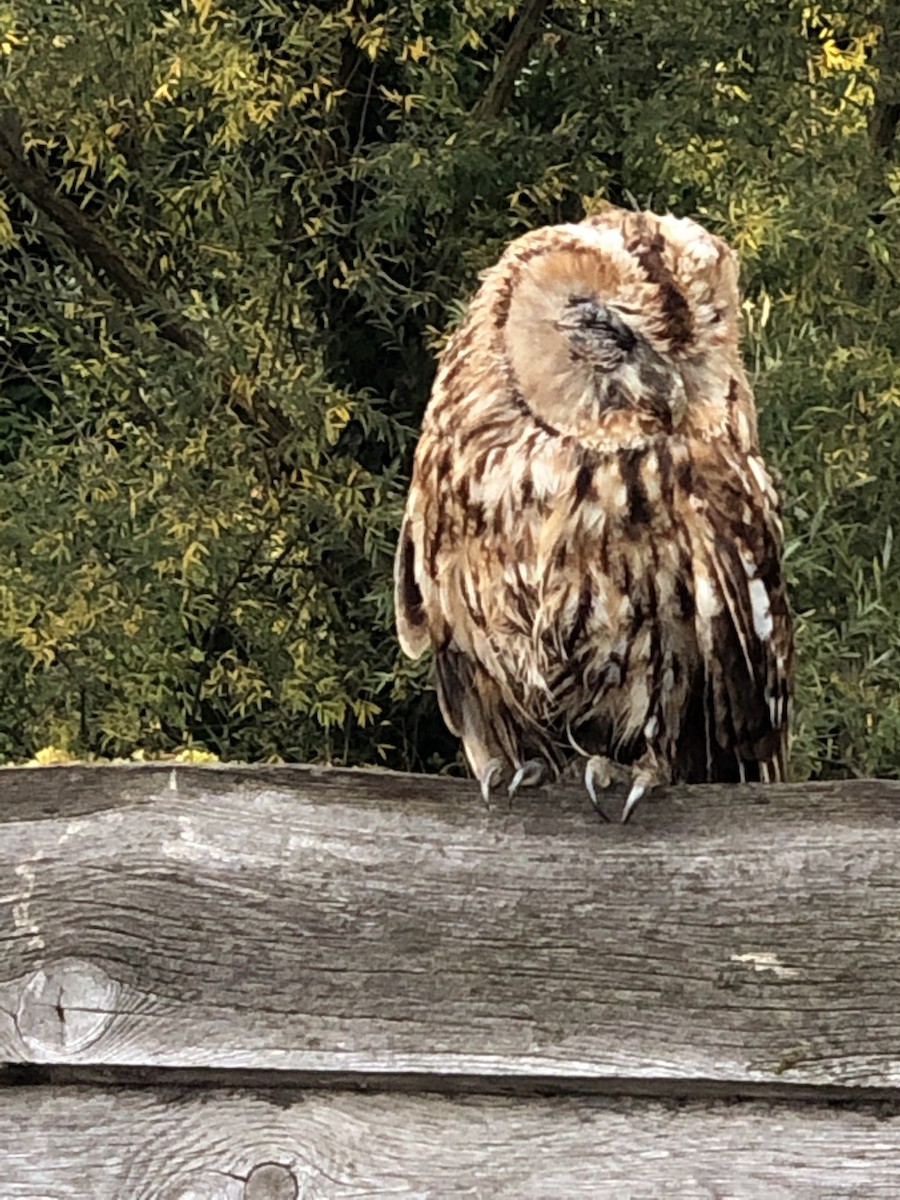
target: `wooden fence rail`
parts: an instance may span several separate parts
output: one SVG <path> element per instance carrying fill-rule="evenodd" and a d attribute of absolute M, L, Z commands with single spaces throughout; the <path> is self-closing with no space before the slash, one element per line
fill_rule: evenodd
<path fill-rule="evenodd" d="M 578 789 L 553 788 L 486 811 L 473 785 L 453 780 L 306 768 L 205 768 L 174 766 L 5 770 L 0 775 L 0 1100 L 0 1197 L 288 1200 L 292 1197 L 435 1196 L 544 1197 L 900 1197 L 900 784 L 873 781 L 832 785 L 675 789 L 643 802 L 631 826 L 601 825 Z"/>

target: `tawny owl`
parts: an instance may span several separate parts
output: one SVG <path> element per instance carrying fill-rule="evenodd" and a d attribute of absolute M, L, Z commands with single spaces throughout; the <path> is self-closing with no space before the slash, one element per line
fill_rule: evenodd
<path fill-rule="evenodd" d="M 784 778 L 792 663 L 791 625 L 780 565 L 781 536 L 777 498 L 758 446 L 754 401 L 739 357 L 737 261 L 729 246 L 690 220 L 612 209 L 578 224 L 540 228 L 514 241 L 484 278 L 463 322 L 444 351 L 424 422 L 396 558 L 396 613 L 401 646 L 413 658 L 433 647 L 440 706 L 486 796 L 502 776 L 513 794 L 581 760 L 590 797 L 614 780 L 630 783 L 622 819 L 650 786 L 670 782 L 774 780 Z"/>

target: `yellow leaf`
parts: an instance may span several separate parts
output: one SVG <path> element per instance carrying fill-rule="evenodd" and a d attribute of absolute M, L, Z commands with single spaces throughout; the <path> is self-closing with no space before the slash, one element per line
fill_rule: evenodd
<path fill-rule="evenodd" d="M 403 58 L 410 57 L 417 63 L 422 59 L 428 56 L 429 50 L 425 43 L 424 39 L 420 33 L 414 43 L 409 43 L 404 47 Z"/>
<path fill-rule="evenodd" d="M 0 196 L 0 247 L 8 247 L 13 245 L 17 240 L 10 220 L 7 206 L 2 196 Z"/>
<path fill-rule="evenodd" d="M 826 67 L 832 70 L 850 70 L 859 69 L 865 65 L 865 45 L 863 40 L 858 38 L 852 38 L 846 48 L 839 48 L 834 39 L 827 39 L 822 46 Z"/>
<path fill-rule="evenodd" d="M 199 541 L 193 541 L 188 546 L 183 555 L 181 565 L 182 572 L 186 574 L 194 562 L 198 561 L 206 552 L 205 548 Z"/>
<path fill-rule="evenodd" d="M 760 328 L 764 328 L 768 322 L 771 311 L 771 299 L 767 292 L 762 292 L 761 308 L 759 322 Z"/>
<path fill-rule="evenodd" d="M 37 751 L 34 757 L 25 764 L 27 766 L 39 766 L 61 764 L 75 761 L 74 757 L 66 750 L 60 747 L 48 746 Z"/>
<path fill-rule="evenodd" d="M 183 748 L 175 754 L 172 761 L 186 763 L 210 764 L 218 762 L 220 758 L 214 753 L 197 747 Z"/>
<path fill-rule="evenodd" d="M 387 40 L 385 27 L 381 26 L 377 26 L 373 28 L 365 30 L 358 40 L 358 47 L 368 55 L 370 59 L 374 61 Z"/>

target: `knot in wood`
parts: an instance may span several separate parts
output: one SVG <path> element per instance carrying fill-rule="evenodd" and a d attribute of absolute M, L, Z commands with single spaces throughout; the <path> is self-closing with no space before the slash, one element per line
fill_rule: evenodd
<path fill-rule="evenodd" d="M 23 982 L 15 1017 L 16 1029 L 30 1056 L 37 1061 L 58 1061 L 98 1041 L 106 1031 L 117 1010 L 118 984 L 99 965 L 75 958 L 64 958 L 48 963 L 34 971 Z"/>
<path fill-rule="evenodd" d="M 297 1178 L 289 1168 L 280 1164 L 268 1162 L 260 1164 L 253 1168 L 249 1174 L 244 1189 L 243 1200 L 297 1200 L 299 1189 Z"/>

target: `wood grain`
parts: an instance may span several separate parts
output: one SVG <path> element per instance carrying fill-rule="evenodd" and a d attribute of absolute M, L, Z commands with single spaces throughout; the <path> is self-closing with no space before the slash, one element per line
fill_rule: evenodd
<path fill-rule="evenodd" d="M 690 1090 L 714 1085 L 728 1092 L 793 1085 L 893 1089 L 900 1081 L 900 786 L 882 781 L 807 787 L 683 788 L 643 803 L 630 827 L 602 826 L 577 790 L 520 797 L 514 808 L 485 812 L 472 784 L 458 781 L 302 768 L 207 769 L 178 767 L 7 769 L 0 778 L 0 1061 L 427 1075 L 600 1084 L 614 1091 L 619 1080 Z"/>
<path fill-rule="evenodd" d="M 681 1106 L 639 1100 L 463 1098 L 273 1092 L 243 1095 L 231 1092 L 125 1091 L 113 1094 L 75 1088 L 5 1092 L 0 1114 L 3 1200 L 296 1200 L 378 1197 L 601 1198 L 645 1200 L 652 1198 L 834 1200 L 838 1197 L 893 1198 L 900 1194 L 900 1121 L 894 1114 L 758 1103 L 690 1102 Z"/>

